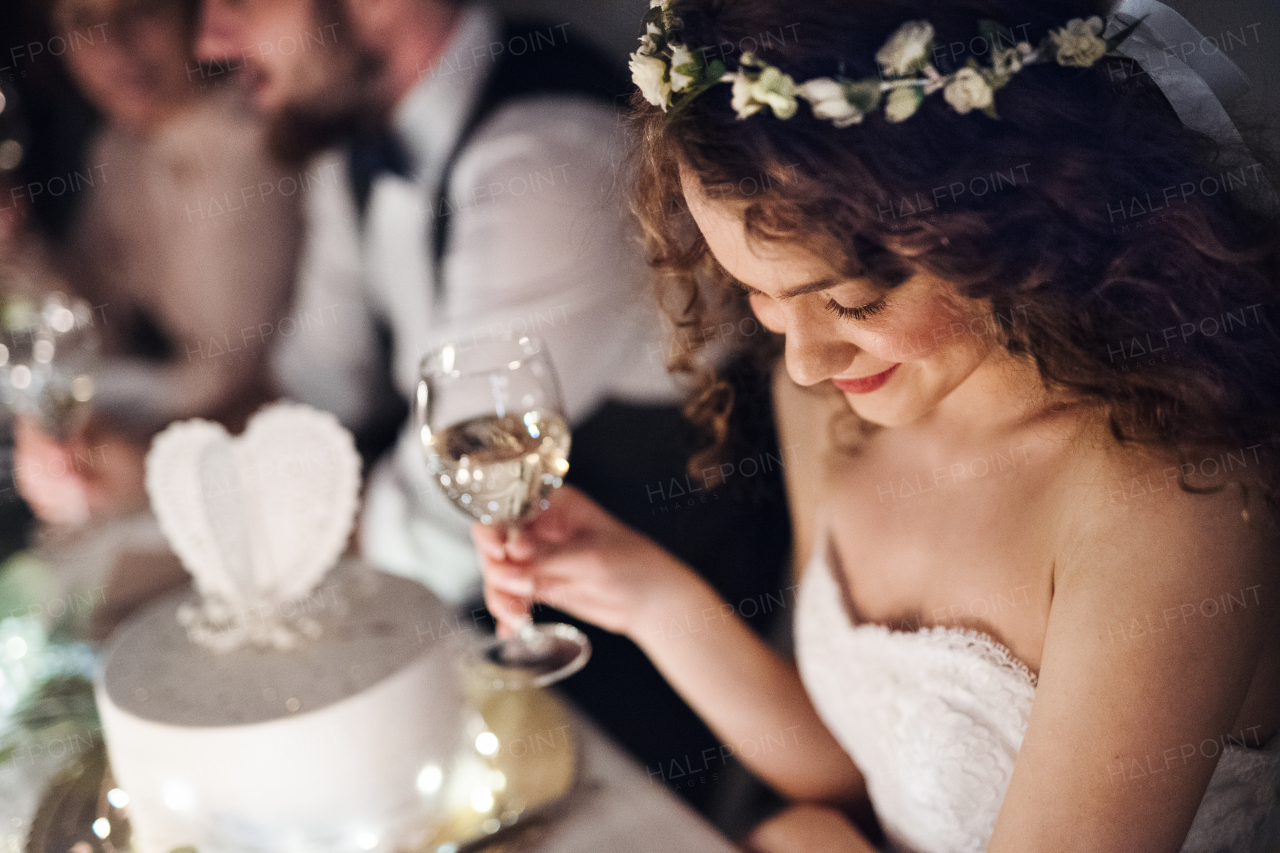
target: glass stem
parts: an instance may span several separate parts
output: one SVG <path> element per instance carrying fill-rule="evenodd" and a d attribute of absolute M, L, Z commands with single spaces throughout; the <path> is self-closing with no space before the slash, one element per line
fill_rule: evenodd
<path fill-rule="evenodd" d="M 531 652 L 538 653 L 545 650 L 549 640 L 536 628 L 532 618 L 532 607 L 534 602 L 530 599 L 529 608 L 521 623 L 519 631 L 512 639 Z M 505 547 L 509 548 L 516 540 L 519 534 L 520 526 L 516 523 L 508 523 L 505 527 Z"/>
<path fill-rule="evenodd" d="M 522 641 L 528 642 L 533 638 L 535 630 L 533 626 L 532 615 L 533 600 L 530 600 L 528 609 L 522 621 L 519 636 Z M 518 537 L 520 528 L 518 523 L 506 523 L 504 533 L 505 542 L 504 547 L 504 553 L 513 545 Z"/>

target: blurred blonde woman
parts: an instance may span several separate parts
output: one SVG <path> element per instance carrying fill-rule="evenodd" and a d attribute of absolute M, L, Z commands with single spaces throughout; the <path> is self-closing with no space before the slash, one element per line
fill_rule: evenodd
<path fill-rule="evenodd" d="M 273 331 L 287 304 L 298 237 L 298 178 L 270 159 L 262 125 L 243 107 L 233 88 L 210 83 L 227 78 L 195 63 L 190 48 L 198 9 L 195 0 L 58 0 L 49 11 L 55 31 L 86 34 L 62 55 L 72 79 L 103 118 L 77 182 L 86 195 L 62 260 L 65 274 L 75 293 L 94 304 L 107 356 L 97 382 L 94 419 L 84 435 L 60 445 L 22 424 L 17 433 L 18 485 L 38 516 L 49 522 L 68 523 L 123 514 L 143 506 L 142 462 L 149 437 L 172 420 L 202 415 L 222 422 L 234 431 L 269 394 L 263 365 Z M 78 449 L 82 457 L 104 460 L 91 466 L 73 464 Z M 41 472 L 68 470 L 57 478 Z"/>

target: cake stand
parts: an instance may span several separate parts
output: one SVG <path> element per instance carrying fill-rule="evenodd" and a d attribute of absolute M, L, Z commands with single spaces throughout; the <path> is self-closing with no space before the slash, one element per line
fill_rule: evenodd
<path fill-rule="evenodd" d="M 544 689 L 492 689 L 493 676 L 481 666 L 469 673 L 467 691 L 474 714 L 467 744 L 439 784 L 445 807 L 441 818 L 418 829 L 395 848 L 398 853 L 515 853 L 539 842 L 572 792 L 578 772 L 580 755 L 568 711 L 560 700 Z M 54 777 L 44 793 L 29 831 L 24 853 L 137 853 L 130 845 L 127 801 L 117 791 L 101 741 Z M 200 853 L 194 848 L 180 848 L 172 853 Z"/>

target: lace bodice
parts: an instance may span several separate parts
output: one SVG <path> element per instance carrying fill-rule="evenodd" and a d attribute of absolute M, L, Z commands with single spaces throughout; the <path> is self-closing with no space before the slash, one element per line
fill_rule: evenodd
<path fill-rule="evenodd" d="M 810 566 L 801 586 L 796 624 L 797 656 L 804 684 L 823 720 L 863 772 L 877 816 L 895 849 L 917 853 L 978 853 L 985 849 L 1011 777 L 1035 695 L 1036 677 L 1005 648 L 982 633 L 939 627 L 912 632 L 894 631 L 875 624 L 851 624 L 830 568 L 819 555 Z M 1182 853 L 1273 851 L 1280 840 L 1280 737 L 1261 750 L 1228 747 L 1219 761 Z"/>

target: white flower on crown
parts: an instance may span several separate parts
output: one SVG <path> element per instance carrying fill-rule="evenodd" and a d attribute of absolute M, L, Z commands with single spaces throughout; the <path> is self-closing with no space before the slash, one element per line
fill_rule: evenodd
<path fill-rule="evenodd" d="M 788 119 L 794 115 L 797 108 L 795 83 L 793 79 L 775 67 L 760 62 L 748 51 L 741 56 L 740 65 L 744 67 L 761 67 L 760 71 L 753 74 L 745 71 L 725 75 L 723 79 L 731 79 L 733 84 L 731 104 L 738 118 L 746 118 L 756 113 L 765 106 L 769 106 L 778 119 Z"/>
<path fill-rule="evenodd" d="M 981 74 L 972 68 L 965 67 L 959 70 L 943 90 L 944 99 L 959 113 L 963 114 L 975 109 L 985 110 L 994 104 L 993 90 Z"/>
<path fill-rule="evenodd" d="M 633 79 L 646 101 L 661 108 L 665 112 L 668 107 L 671 89 L 671 84 L 667 77 L 667 64 L 663 59 L 641 52 L 631 54 L 629 65 Z"/>
<path fill-rule="evenodd" d="M 1069 21 L 1066 27 L 1051 32 L 1049 37 L 1056 50 L 1056 59 L 1059 64 L 1066 66 L 1088 67 L 1098 61 L 1108 50 L 1106 42 L 1099 37 L 1104 27 L 1102 19 L 1096 15 L 1086 20 L 1077 18 Z"/>
<path fill-rule="evenodd" d="M 923 101 L 923 94 L 917 86 L 894 88 L 887 97 L 885 107 L 885 116 L 887 121 L 897 123 L 905 120 L 914 115 Z"/>
<path fill-rule="evenodd" d="M 670 78 L 670 87 L 672 91 L 679 92 L 686 90 L 694 81 L 694 77 L 679 71 L 681 67 L 694 63 L 694 58 L 687 46 L 680 44 L 671 44 L 672 52 Z"/>
<path fill-rule="evenodd" d="M 875 57 L 887 77 L 905 77 L 921 69 L 927 62 L 935 31 L 928 21 L 908 21 L 902 25 L 878 51 Z"/>
<path fill-rule="evenodd" d="M 848 100 L 843 85 L 830 78 L 815 78 L 798 87 L 797 94 L 810 102 L 814 115 L 821 119 L 831 120 L 839 129 L 863 121 L 864 113 Z"/>
<path fill-rule="evenodd" d="M 861 122 L 867 114 L 877 106 L 881 96 L 878 81 L 838 81 L 831 78 L 815 78 L 797 87 L 796 94 L 810 102 L 814 114 L 817 118 L 831 121 L 838 128 L 844 128 Z"/>

